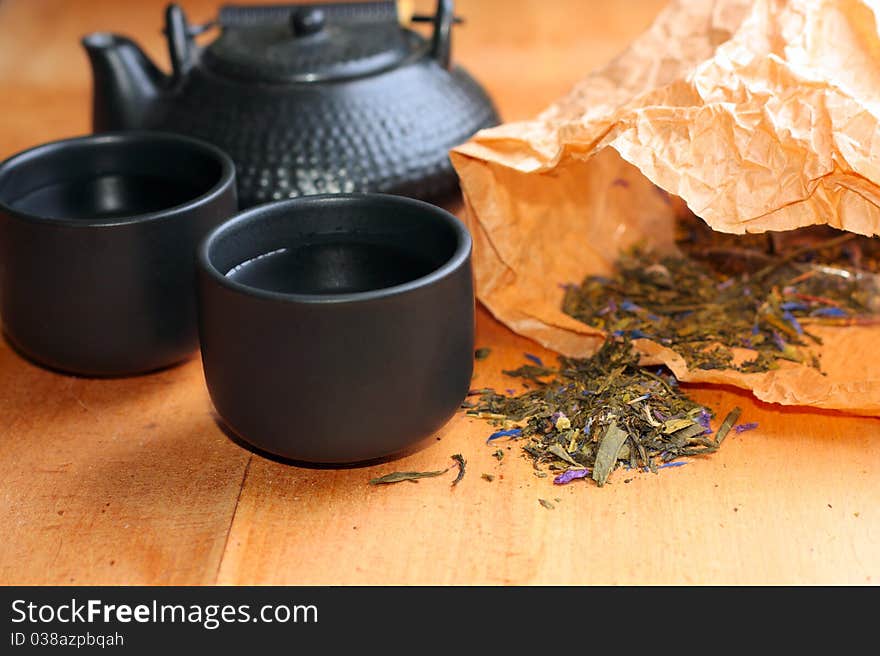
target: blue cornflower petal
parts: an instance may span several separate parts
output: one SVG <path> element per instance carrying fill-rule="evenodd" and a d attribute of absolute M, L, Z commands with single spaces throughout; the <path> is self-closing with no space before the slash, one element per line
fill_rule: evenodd
<path fill-rule="evenodd" d="M 562 485 L 567 484 L 574 480 L 584 478 L 590 475 L 590 470 L 585 468 L 583 469 L 570 469 L 556 476 L 553 481 L 555 485 Z"/>
<path fill-rule="evenodd" d="M 840 308 L 834 307 L 825 307 L 814 310 L 812 313 L 811 311 L 811 316 L 822 317 L 830 317 L 839 318 L 846 317 L 847 313 Z"/>
<path fill-rule="evenodd" d="M 499 438 L 506 437 L 520 437 L 522 434 L 522 430 L 518 428 L 513 428 L 515 429 L 510 429 L 498 431 L 490 435 L 488 439 L 487 438 L 487 443 Z"/>
<path fill-rule="evenodd" d="M 758 422 L 750 422 L 746 423 L 740 424 L 734 426 L 734 431 L 737 433 L 741 433 L 747 431 L 756 429 L 758 426 Z"/>
<path fill-rule="evenodd" d="M 783 312 L 783 318 L 791 324 L 799 335 L 803 335 L 804 331 L 802 327 L 796 318 L 788 311 Z"/>
<path fill-rule="evenodd" d="M 774 330 L 773 333 L 773 339 L 777 347 L 780 351 L 784 351 L 787 345 L 786 344 L 780 333 Z"/>

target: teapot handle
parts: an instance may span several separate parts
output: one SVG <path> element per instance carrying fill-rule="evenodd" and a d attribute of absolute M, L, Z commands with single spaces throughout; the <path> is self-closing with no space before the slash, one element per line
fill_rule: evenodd
<path fill-rule="evenodd" d="M 452 27 L 454 20 L 454 11 L 453 0 L 438 0 L 437 5 L 437 9 L 434 18 L 434 31 L 432 36 L 430 53 L 432 57 L 446 69 L 451 68 L 451 45 Z"/>
<path fill-rule="evenodd" d="M 193 35 L 190 30 L 190 26 L 182 9 L 176 4 L 169 4 L 166 9 L 165 18 L 165 34 L 168 42 L 169 54 L 172 66 L 172 77 L 173 83 L 178 83 L 188 72 L 192 64 Z"/>

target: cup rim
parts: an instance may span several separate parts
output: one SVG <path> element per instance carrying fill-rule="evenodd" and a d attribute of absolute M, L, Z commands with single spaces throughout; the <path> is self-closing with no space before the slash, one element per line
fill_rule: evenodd
<path fill-rule="evenodd" d="M 454 273 L 470 258 L 472 247 L 472 238 L 464 223 L 448 211 L 435 205 L 408 197 L 378 193 L 342 193 L 303 196 L 291 199 L 271 202 L 245 210 L 213 229 L 202 241 L 198 249 L 198 266 L 221 286 L 243 295 L 270 300 L 306 304 L 336 304 L 371 301 L 395 296 L 427 287 L 441 281 Z M 451 228 L 456 236 L 456 246 L 451 256 L 441 265 L 425 275 L 397 285 L 360 292 L 337 294 L 310 294 L 275 292 L 237 282 L 218 270 L 211 261 L 211 251 L 214 243 L 224 234 L 243 225 L 266 221 L 291 209 L 295 210 L 312 205 L 374 203 L 378 202 L 396 204 L 427 213 Z"/>
<path fill-rule="evenodd" d="M 22 211 L 0 199 L 0 210 L 28 221 L 73 227 L 110 227 L 135 224 L 177 217 L 197 207 L 213 201 L 223 194 L 230 185 L 234 185 L 235 166 L 230 156 L 219 148 L 202 140 L 176 133 L 148 130 L 131 130 L 98 133 L 55 140 L 34 146 L 12 155 L 0 163 L 0 178 L 22 164 L 33 161 L 60 151 L 78 146 L 100 146 L 106 144 L 118 144 L 129 147 L 147 143 L 169 143 L 189 148 L 209 156 L 221 165 L 220 177 L 214 185 L 199 195 L 180 204 L 150 212 L 103 219 L 97 218 L 71 218 L 43 216 Z"/>

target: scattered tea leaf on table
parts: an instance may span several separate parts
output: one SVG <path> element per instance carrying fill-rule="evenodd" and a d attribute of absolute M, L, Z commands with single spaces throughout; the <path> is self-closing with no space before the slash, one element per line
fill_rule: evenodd
<path fill-rule="evenodd" d="M 639 358 L 628 339 L 608 339 L 594 356 L 583 359 L 560 357 L 558 368 L 536 367 L 530 363 L 505 374 L 536 381 L 535 385 L 516 395 L 502 395 L 488 389 L 468 412 L 470 416 L 486 419 L 497 428 L 490 438 L 515 437 L 523 452 L 535 465 L 534 476 L 547 477 L 541 466 L 551 469 L 556 485 L 587 477 L 604 484 L 617 465 L 657 472 L 660 465 L 682 457 L 713 453 L 719 445 L 709 437 L 712 412 L 686 395 L 669 372 L 662 368 L 652 370 L 639 366 Z M 492 454 L 500 460 L 504 453 L 498 449 Z"/>
<path fill-rule="evenodd" d="M 716 434 L 715 441 L 720 445 L 726 437 L 730 430 L 738 420 L 741 413 L 741 408 L 735 406 L 728 414 L 722 422 Z"/>
<path fill-rule="evenodd" d="M 450 457 L 455 461 L 455 462 L 458 467 L 458 473 L 456 477 L 452 482 L 452 486 L 456 486 L 463 478 L 465 474 L 466 468 L 466 461 L 461 454 L 455 454 Z"/>
<path fill-rule="evenodd" d="M 413 482 L 418 482 L 418 479 L 436 477 L 441 476 L 449 471 L 449 467 L 448 469 L 433 471 L 425 471 L 419 472 L 415 471 L 405 472 L 394 472 L 371 480 L 368 482 L 372 485 L 392 484 L 406 481 Z"/>
<path fill-rule="evenodd" d="M 491 348 L 486 347 L 482 347 L 475 350 L 475 360 L 482 360 L 488 357 L 491 352 Z"/>
<path fill-rule="evenodd" d="M 539 498 L 538 501 L 540 505 L 549 510 L 551 510 L 555 509 L 555 505 L 549 501 L 545 500 L 546 499 Z"/>

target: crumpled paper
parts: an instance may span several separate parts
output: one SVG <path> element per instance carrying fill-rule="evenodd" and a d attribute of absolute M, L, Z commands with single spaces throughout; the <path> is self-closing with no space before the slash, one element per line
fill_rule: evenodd
<path fill-rule="evenodd" d="M 586 274 L 607 274 L 621 249 L 648 238 L 659 249 L 673 249 L 673 223 L 677 214 L 689 209 L 717 230 L 732 233 L 779 231 L 820 223 L 868 236 L 880 234 L 880 9 L 865 0 L 684 0 L 671 4 L 630 48 L 604 68 L 588 76 L 567 95 L 533 121 L 513 123 L 482 131 L 450 153 L 464 192 L 467 220 L 475 242 L 475 278 L 478 297 L 506 326 L 570 357 L 594 353 L 604 336 L 560 311 L 565 283 L 580 282 Z M 771 373 L 745 374 L 730 370 L 689 370 L 679 355 L 649 340 L 636 340 L 646 362 L 664 362 L 682 380 L 747 387 L 762 401 L 842 410 L 857 414 L 880 415 L 880 326 L 813 327 L 825 342 L 819 350 L 823 371 L 787 361 Z"/>

